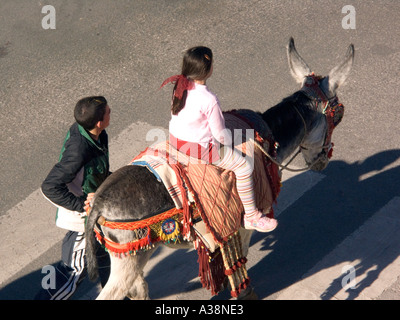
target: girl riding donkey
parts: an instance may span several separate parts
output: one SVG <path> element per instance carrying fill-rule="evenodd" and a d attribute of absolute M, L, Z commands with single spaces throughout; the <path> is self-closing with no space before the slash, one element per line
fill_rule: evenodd
<path fill-rule="evenodd" d="M 101 234 L 100 240 L 103 245 L 110 244 L 111 272 L 108 282 L 97 299 L 122 299 L 127 296 L 133 299 L 149 299 L 147 282 L 144 276 L 144 268 L 157 247 L 168 243 L 154 239 L 153 247 L 136 250 L 132 253 L 125 251 L 133 243 L 147 242 L 149 227 L 128 230 L 119 227 L 127 222 L 139 223 L 157 216 L 159 212 L 165 212 L 174 206 L 174 201 L 164 184 L 147 167 L 129 164 L 120 168 L 107 178 L 96 192 L 86 226 L 88 273 L 92 281 L 98 276 L 98 267 L 95 255 L 96 249 L 96 235 Z M 281 164 L 298 149 L 307 164 L 307 169 L 322 171 L 329 162 L 332 147 L 331 138 L 334 129 L 343 117 L 343 106 L 338 101 L 336 93 L 347 77 L 353 64 L 354 54 L 354 45 L 350 46 L 344 60 L 325 77 L 318 77 L 312 74 L 310 69 L 294 48 L 294 40 L 290 39 L 287 51 L 290 70 L 295 78 L 302 85 L 300 89 L 263 113 L 253 112 L 252 116 L 262 120 L 261 128 L 268 127 L 278 146 L 274 162 L 282 168 L 289 169 Z M 196 119 L 191 108 L 196 105 L 196 101 L 207 101 L 212 104 L 209 110 L 215 112 L 221 123 L 218 101 L 207 89 L 205 82 L 211 74 L 212 62 L 212 51 L 198 51 L 189 50 L 183 61 L 195 56 L 200 65 L 207 66 L 203 73 L 199 72 L 195 74 L 184 69 L 181 75 L 165 80 L 175 82 L 173 112 L 171 123 L 171 135 L 175 136 L 175 145 L 179 147 L 179 139 L 192 142 L 201 151 L 206 151 L 212 145 L 215 151 L 217 141 L 224 141 L 216 134 L 210 132 L 218 127 L 211 122 L 204 120 L 206 134 L 201 141 L 197 132 L 194 141 L 190 140 L 190 136 L 178 134 L 183 129 L 174 122 L 185 116 Z M 253 230 L 240 229 L 243 257 L 247 256 Z M 234 152 L 224 146 L 223 151 L 214 153 L 219 161 L 215 161 L 218 165 L 227 163 L 234 158 L 233 153 L 227 158 L 226 153 Z M 193 241 L 188 240 L 172 247 L 176 249 L 188 249 L 193 247 Z M 253 290 L 249 285 L 238 298 L 247 298 Z M 191 124 L 182 120 L 179 125 L 186 126 L 187 134 L 193 133 Z M 123 259 L 119 254 L 121 247 L 125 249 Z M 168 272 L 169 277 L 174 277 L 172 268 Z M 240 109 L 236 112 L 244 111 L 248 114 L 251 110 Z M 180 99 L 186 104 L 177 104 Z M 180 276 L 181 269 L 176 269 Z M 175 110 L 176 105 L 182 108 Z M 201 106 L 209 106 L 203 102 Z"/>
<path fill-rule="evenodd" d="M 177 149 L 189 155 L 234 172 L 236 176 L 236 187 L 244 208 L 244 228 L 251 230 L 256 230 L 262 232 L 269 232 L 275 229 L 277 225 L 276 219 L 266 217 L 261 211 L 256 208 L 256 202 L 253 187 L 253 163 L 233 147 L 230 133 L 225 127 L 225 121 L 217 98 L 206 86 L 207 79 L 211 77 L 213 70 L 213 55 L 210 48 L 199 46 L 187 50 L 184 55 L 181 74 L 169 78 L 164 81 L 162 86 L 170 82 L 175 84 L 173 92 L 171 118 L 169 125 L 170 139 L 170 144 Z"/>

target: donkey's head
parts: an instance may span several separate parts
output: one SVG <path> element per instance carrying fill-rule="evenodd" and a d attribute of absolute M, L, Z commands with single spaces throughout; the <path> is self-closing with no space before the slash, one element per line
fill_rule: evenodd
<path fill-rule="evenodd" d="M 315 76 L 314 74 L 298 53 L 295 47 L 293 38 L 291 38 L 287 49 L 288 58 L 291 74 L 301 85 L 301 91 L 307 95 L 315 112 L 315 119 L 312 120 L 313 125 L 305 130 L 306 133 L 301 144 L 301 151 L 306 162 L 310 165 L 312 170 L 320 171 L 324 169 L 327 165 L 332 152 L 331 136 L 334 129 L 342 119 L 344 108 L 338 101 L 337 94 L 337 90 L 345 81 L 351 69 L 354 58 L 354 45 L 349 45 L 344 61 L 330 71 L 328 76 L 323 77 Z"/>

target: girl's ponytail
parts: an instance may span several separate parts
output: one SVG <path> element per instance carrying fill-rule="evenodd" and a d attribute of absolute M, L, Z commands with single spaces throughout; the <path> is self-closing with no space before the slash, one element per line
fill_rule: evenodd
<path fill-rule="evenodd" d="M 175 84 L 173 96 L 172 103 L 171 111 L 173 115 L 176 115 L 184 108 L 186 100 L 187 94 L 187 90 L 184 91 L 181 98 L 179 98 L 174 94 L 176 90 L 177 84 Z"/>
<path fill-rule="evenodd" d="M 173 92 L 171 111 L 173 115 L 177 115 L 185 106 L 187 94 L 187 90 L 194 89 L 194 80 L 204 80 L 209 76 L 212 69 L 212 50 L 206 47 L 201 46 L 188 49 L 184 54 L 182 66 L 182 71 L 180 75 L 172 76 L 164 81 L 161 87 L 170 82 L 175 84 Z"/>
<path fill-rule="evenodd" d="M 182 75 L 176 75 L 169 78 L 164 81 L 161 86 L 162 87 L 168 83 L 170 83 L 170 82 L 175 84 L 173 92 L 172 105 L 172 112 L 175 116 L 177 114 L 184 108 L 187 95 L 187 90 L 195 88 L 194 87 L 194 82 L 190 80 L 184 75 L 180 74 Z"/>

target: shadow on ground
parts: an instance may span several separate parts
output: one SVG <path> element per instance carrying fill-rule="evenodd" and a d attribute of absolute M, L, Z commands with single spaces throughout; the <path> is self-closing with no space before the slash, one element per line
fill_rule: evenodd
<path fill-rule="evenodd" d="M 328 167 L 322 172 L 326 177 L 285 210 L 279 217 L 279 227 L 271 234 L 254 233 L 251 244 L 262 242 L 262 250 L 270 252 L 248 270 L 252 283 L 260 299 L 265 299 L 293 284 L 301 280 L 303 275 L 307 272 L 393 198 L 400 195 L 400 166 L 391 165 L 400 159 L 400 150 L 390 150 L 378 153 L 362 161 L 348 164 L 342 161 L 331 161 Z M 150 298 L 161 299 L 174 294 L 183 294 L 200 288 L 200 281 L 194 281 L 198 274 L 197 253 L 193 250 L 172 250 L 170 254 L 148 272 L 146 278 L 149 284 Z M 14 279 L 0 291 L 0 299 L 32 299 L 39 288 L 43 275 L 40 268 L 24 276 Z M 365 277 L 349 295 L 348 299 L 355 299 L 364 288 L 373 283 L 383 269 L 396 259 L 400 252 L 393 250 L 386 261 L 377 261 L 375 265 L 365 264 L 365 256 L 346 256 L 347 262 L 357 259 L 361 262 L 356 267 L 358 273 L 365 273 Z M 96 285 L 85 280 L 73 298 L 78 299 L 85 296 Z M 328 298 L 336 293 L 338 286 L 333 282 L 321 299 Z M 229 295 L 224 291 L 212 299 L 229 299 Z M 203 300 L 212 298 L 209 292 L 204 289 Z M 290 179 L 282 186 L 290 183 Z M 383 171 L 389 165 L 393 166 Z"/>

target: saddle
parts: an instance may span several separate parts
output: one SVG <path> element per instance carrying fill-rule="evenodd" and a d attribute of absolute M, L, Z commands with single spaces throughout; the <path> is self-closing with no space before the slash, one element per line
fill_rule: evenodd
<path fill-rule="evenodd" d="M 239 231 L 244 210 L 236 188 L 236 179 L 234 173 L 179 152 L 167 140 L 147 148 L 130 162 L 131 165 L 138 165 L 147 167 L 166 187 L 177 209 L 182 211 L 181 223 L 183 240 L 195 240 L 195 246 L 199 254 L 200 277 L 204 286 L 211 290 L 214 295 L 220 290 L 225 276 L 229 278 L 232 287 L 231 296 L 237 296 L 241 289 L 245 288 L 249 282 L 245 266 L 245 259 L 242 255 Z M 280 177 L 277 166 L 264 156 L 261 150 L 255 147 L 251 140 L 242 139 L 235 147 L 254 161 L 253 179 L 257 207 L 270 217 L 273 217 L 273 204 L 276 200 L 280 190 Z M 276 149 L 270 132 L 258 114 L 249 110 L 224 112 L 226 127 L 237 135 L 244 137 L 247 129 L 255 130 L 254 139 L 265 148 L 271 155 L 275 155 Z"/>
<path fill-rule="evenodd" d="M 236 188 L 236 178 L 234 172 L 221 168 L 180 152 L 167 141 L 163 141 L 149 147 L 133 159 L 129 164 L 145 166 L 165 185 L 177 209 L 187 209 L 191 206 L 200 211 L 200 215 L 208 230 L 213 236 L 217 244 L 225 241 L 240 228 L 243 214 L 243 207 Z M 270 217 L 273 217 L 273 205 L 279 193 L 280 187 L 280 178 L 277 166 L 266 159 L 261 150 L 255 147 L 250 139 L 234 146 L 237 149 L 251 158 L 254 164 L 253 179 L 257 207 Z M 240 130 L 253 129 L 252 125 L 242 116 L 233 112 L 224 113 L 226 128 L 236 131 Z M 259 143 L 269 146 L 271 141 L 266 141 L 257 133 L 255 137 Z M 274 146 L 268 151 L 274 153 Z M 188 240 L 190 235 L 186 235 Z"/>

